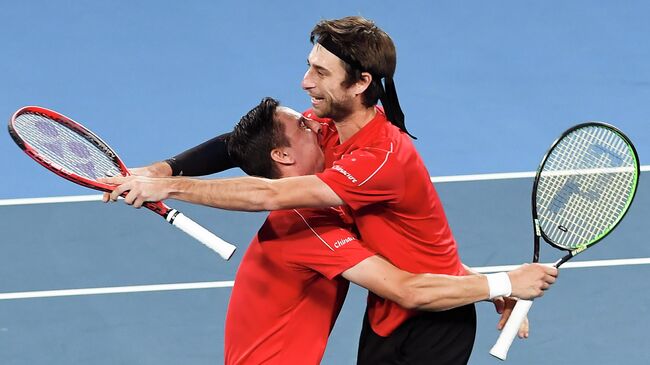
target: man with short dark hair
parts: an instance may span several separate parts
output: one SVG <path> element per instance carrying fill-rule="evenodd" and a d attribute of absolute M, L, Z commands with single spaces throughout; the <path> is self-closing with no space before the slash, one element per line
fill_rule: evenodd
<path fill-rule="evenodd" d="M 318 364 L 323 354 L 328 337 L 345 298 L 349 280 L 407 308 L 440 311 L 506 294 L 489 283 L 499 275 L 511 283 L 513 294 L 525 298 L 537 297 L 556 279 L 542 265 L 526 265 L 507 274 L 459 276 L 419 274 L 414 275 L 398 269 L 363 246 L 338 208 L 274 210 L 269 215 L 245 253 L 236 276 L 226 318 L 225 343 L 225 364 Z M 297 112 L 282 106 L 274 99 L 266 98 L 242 118 L 230 135 L 228 146 L 230 155 L 246 173 L 267 178 L 277 178 L 307 175 L 322 171 L 324 159 L 316 135 L 308 126 L 308 121 Z"/>

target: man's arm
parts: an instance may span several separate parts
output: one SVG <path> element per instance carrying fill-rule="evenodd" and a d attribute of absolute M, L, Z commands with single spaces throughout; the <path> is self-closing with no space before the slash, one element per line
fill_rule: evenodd
<path fill-rule="evenodd" d="M 146 166 L 129 169 L 132 175 L 152 177 L 189 176 L 202 176 L 220 172 L 227 170 L 236 166 L 230 157 L 227 148 L 227 140 L 230 133 L 225 133 L 186 150 L 170 158 L 163 161 L 159 161 Z"/>
<path fill-rule="evenodd" d="M 187 178 L 154 178 L 138 176 L 103 178 L 102 182 L 119 185 L 112 193 L 104 198 L 105 202 L 109 199 L 115 201 L 124 191 L 130 191 L 125 198 L 125 203 L 140 207 L 145 201 L 161 201 L 169 198 L 223 209 L 243 211 L 264 211 L 310 207 L 326 207 L 339 206 L 345 204 L 332 189 L 315 175 L 270 179 L 254 177 L 203 180 Z"/>
<path fill-rule="evenodd" d="M 361 286 L 386 299 L 393 301 L 403 307 L 410 309 L 416 309 L 432 311 L 441 311 L 484 300 L 489 299 L 491 289 L 486 275 L 455 276 L 436 274 L 413 274 L 400 270 L 384 259 L 378 256 L 371 256 L 341 274 L 344 278 Z M 555 281 L 557 274 L 557 269 L 536 264 L 522 266 L 508 273 L 512 288 L 512 295 L 526 299 L 532 299 L 543 295 L 543 291 L 549 288 Z"/>
<path fill-rule="evenodd" d="M 130 168 L 129 171 L 131 175 L 151 177 L 169 177 L 173 176 L 173 170 L 170 164 L 166 161 L 158 161 L 146 166 L 134 168 Z"/>
<path fill-rule="evenodd" d="M 510 316 L 515 305 L 517 300 L 515 297 L 499 297 L 491 299 L 494 305 L 497 313 L 501 315 L 501 316 L 497 325 L 497 330 L 502 330 Z M 527 338 L 529 335 L 530 327 L 528 318 L 526 317 L 522 323 L 518 332 L 518 336 L 521 338 Z M 476 271 L 464 264 L 463 265 L 468 275 L 482 275 Z"/>
<path fill-rule="evenodd" d="M 464 264 L 462 264 L 464 268 L 468 275 L 479 275 L 481 274 L 470 267 Z"/>

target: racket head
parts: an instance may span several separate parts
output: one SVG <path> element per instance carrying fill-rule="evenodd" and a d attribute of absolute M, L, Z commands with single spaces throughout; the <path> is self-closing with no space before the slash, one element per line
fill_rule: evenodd
<path fill-rule="evenodd" d="M 9 120 L 8 129 L 10 135 L 16 144 L 29 156 L 45 168 L 66 179 L 77 184 L 96 190 L 107 192 L 113 191 L 115 186 L 97 181 L 97 178 L 111 176 L 129 176 L 129 170 L 113 149 L 97 135 L 79 123 L 64 115 L 52 110 L 38 106 L 26 106 L 16 111 Z M 162 202 L 148 202 L 144 206 L 167 219 L 171 209 Z"/>
<path fill-rule="evenodd" d="M 97 190 L 108 192 L 112 191 L 114 186 L 98 182 L 97 178 L 109 176 L 127 176 L 130 172 L 113 149 L 95 134 L 79 123 L 55 111 L 37 106 L 26 106 L 15 112 L 10 119 L 8 127 L 10 135 L 16 144 L 29 156 L 44 167 L 62 177 L 77 184 Z"/>
<path fill-rule="evenodd" d="M 574 255 L 600 241 L 616 228 L 627 212 L 636 194 L 640 171 L 640 165 L 638 155 L 632 142 L 624 133 L 610 124 L 595 121 L 576 125 L 565 131 L 551 146 L 537 169 L 532 194 L 532 214 L 535 227 L 536 247 L 535 257 L 539 257 L 538 237 L 543 237 L 546 242 L 559 249 L 569 251 Z"/>

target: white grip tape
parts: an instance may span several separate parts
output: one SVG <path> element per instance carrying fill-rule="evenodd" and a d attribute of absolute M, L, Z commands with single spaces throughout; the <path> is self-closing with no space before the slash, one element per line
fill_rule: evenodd
<path fill-rule="evenodd" d="M 235 246 L 225 241 L 184 215 L 185 214 L 179 212 L 173 219 L 171 223 L 173 225 L 202 243 L 220 255 L 224 260 L 229 260 L 236 249 Z"/>
<path fill-rule="evenodd" d="M 532 305 L 533 301 L 519 299 L 515 305 L 511 314 L 494 346 L 490 349 L 490 354 L 502 360 L 505 360 L 510 347 L 519 330 L 522 323 L 526 317 Z"/>

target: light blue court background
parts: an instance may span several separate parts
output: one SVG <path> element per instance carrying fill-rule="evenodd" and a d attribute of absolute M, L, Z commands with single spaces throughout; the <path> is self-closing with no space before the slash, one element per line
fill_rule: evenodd
<path fill-rule="evenodd" d="M 232 127 L 239 117 L 264 96 L 274 96 L 300 111 L 310 106 L 300 84 L 309 50 L 308 33 L 319 19 L 359 14 L 373 19 L 392 36 L 398 47 L 397 87 L 410 131 L 420 138 L 415 142 L 433 176 L 532 171 L 549 145 L 567 127 L 586 120 L 605 120 L 618 126 L 635 142 L 643 164 L 650 151 L 650 57 L 648 3 L 599 1 L 417 1 L 402 3 L 383 1 L 334 1 L 318 4 L 294 1 L 211 2 L 131 1 L 94 2 L 72 1 L 1 1 L 2 27 L 0 34 L 0 116 L 6 120 L 19 106 L 35 104 L 55 109 L 87 125 L 110 143 L 131 167 L 170 156 Z M 46 290 L 232 280 L 239 260 L 265 214 L 232 213 L 178 204 L 186 213 L 241 248 L 228 264 L 148 212 L 123 206 L 82 203 L 1 206 L 0 293 Z M 15 300 L 0 300 L 0 364 L 213 364 L 222 362 L 223 320 L 230 289 L 216 289 Z M 533 308 L 533 338 L 515 344 L 507 364 L 650 364 L 645 333 L 648 326 L 648 265 L 563 270 L 560 283 Z M 464 260 L 470 266 L 518 264 L 530 258 L 529 179 L 437 184 Z M 0 134 L 0 199 L 89 194 L 87 190 L 63 181 L 24 156 L 6 134 Z M 579 259 L 588 260 L 648 257 L 648 198 L 644 174 L 638 197 L 625 221 L 609 238 Z M 354 288 L 331 338 L 324 364 L 353 364 L 365 293 Z M 486 353 L 498 334 L 494 329 L 496 317 L 488 304 L 479 304 L 479 331 L 471 364 L 498 364 Z M 541 258 L 555 258 L 546 246 Z"/>
<path fill-rule="evenodd" d="M 251 237 L 263 221 L 264 213 L 228 212 L 176 203 L 176 207 L 239 247 L 231 261 L 227 262 L 146 210 L 135 210 L 123 204 L 106 205 L 96 202 L 0 206 L 0 230 L 3 234 L 0 259 L 0 365 L 137 364 L 175 365 L 179 364 L 202 365 L 222 363 L 224 323 L 230 288 L 184 290 L 20 299 L 1 299 L 3 294 L 62 289 L 76 289 L 231 281 Z M 506 365 L 587 364 L 647 365 L 650 361 L 646 332 L 649 324 L 650 265 L 562 269 L 560 280 L 530 311 L 531 337 L 525 341 L 517 340 L 510 351 Z M 530 258 L 532 245 L 529 213 L 530 179 L 441 183 L 437 185 L 465 264 L 475 267 L 522 263 Z M 650 247 L 645 242 L 650 233 L 647 218 L 650 213 L 650 181 L 645 173 L 633 206 L 620 227 L 603 241 L 576 259 L 582 261 L 640 258 L 650 258 Z M 325 365 L 354 364 L 362 316 L 365 305 L 365 291 L 353 286 L 331 336 L 323 361 Z M 479 303 L 477 336 L 470 365 L 503 364 L 487 354 L 498 334 L 495 328 L 497 317 L 490 303 Z M 544 262 L 554 261 L 559 255 L 544 244 L 541 257 Z"/>
<path fill-rule="evenodd" d="M 642 158 L 650 153 L 650 46 L 649 3 L 642 1 L 411 1 L 331 1 L 318 3 L 299 1 L 120 1 L 98 2 L 68 1 L 1 1 L 2 24 L 0 36 L 0 118 L 7 120 L 18 107 L 35 104 L 55 109 L 87 125 L 112 145 L 131 167 L 168 157 L 228 129 L 265 95 L 273 96 L 301 111 L 309 107 L 309 99 L 299 86 L 311 46 L 307 37 L 313 25 L 322 18 L 362 15 L 373 19 L 393 37 L 398 49 L 397 88 L 409 128 L 418 138 L 417 144 L 433 176 L 534 170 L 547 146 L 568 126 L 588 120 L 603 120 L 617 125 L 635 141 Z M 0 198 L 55 196 L 87 193 L 83 188 L 75 187 L 40 169 L 18 151 L 6 134 L 0 137 L 0 170 L 5 172 L 0 183 Z"/>

